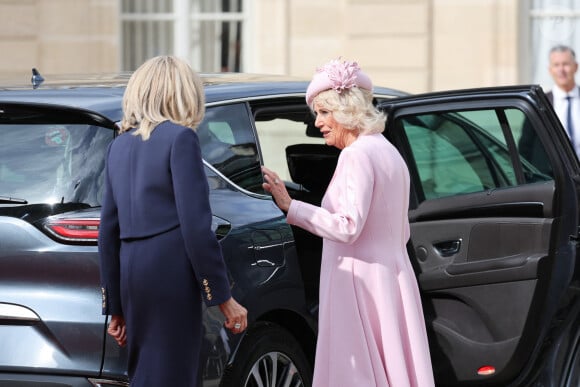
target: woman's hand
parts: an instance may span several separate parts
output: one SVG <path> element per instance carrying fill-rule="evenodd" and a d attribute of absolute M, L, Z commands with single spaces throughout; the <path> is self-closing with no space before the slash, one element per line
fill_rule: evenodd
<path fill-rule="evenodd" d="M 282 211 L 287 212 L 290 206 L 292 199 L 288 193 L 285 186 L 284 182 L 279 178 L 277 174 L 265 167 L 262 167 L 262 171 L 266 182 L 263 183 L 263 187 L 267 192 L 271 193 L 275 201 L 278 206 Z"/>
<path fill-rule="evenodd" d="M 233 297 L 225 302 L 219 305 L 220 310 L 226 318 L 225 327 L 229 329 L 232 333 L 237 334 L 243 332 L 247 327 L 247 309 L 241 306 Z"/>
<path fill-rule="evenodd" d="M 115 339 L 119 346 L 124 347 L 126 344 L 126 327 L 125 322 L 123 317 L 118 315 L 112 315 L 111 320 L 108 326 L 107 333 Z"/>

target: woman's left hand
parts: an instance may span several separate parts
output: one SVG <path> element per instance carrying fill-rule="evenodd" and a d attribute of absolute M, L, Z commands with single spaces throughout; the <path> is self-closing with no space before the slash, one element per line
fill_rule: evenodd
<path fill-rule="evenodd" d="M 225 327 L 231 330 L 233 334 L 237 334 L 243 331 L 247 328 L 247 309 L 242 306 L 232 297 L 225 302 L 219 305 L 219 307 L 222 313 L 226 318 Z"/>
<path fill-rule="evenodd" d="M 284 183 L 278 176 L 277 174 L 265 167 L 262 167 L 262 171 L 265 179 L 265 183 L 263 183 L 263 187 L 267 192 L 271 193 L 275 201 L 278 206 L 282 211 L 287 212 L 290 206 L 292 199 L 288 193 Z"/>

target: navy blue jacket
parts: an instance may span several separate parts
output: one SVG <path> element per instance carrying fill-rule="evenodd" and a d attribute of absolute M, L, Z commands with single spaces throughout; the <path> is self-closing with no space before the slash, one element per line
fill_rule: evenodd
<path fill-rule="evenodd" d="M 110 145 L 107 159 L 105 189 L 102 205 L 99 233 L 99 250 L 101 262 L 101 280 L 103 300 L 103 314 L 122 314 L 120 295 L 120 273 L 119 256 L 121 240 L 147 238 L 180 227 L 188 256 L 206 304 L 211 306 L 223 303 L 231 297 L 229 281 L 220 246 L 211 228 L 212 216 L 209 201 L 209 190 L 202 160 L 199 141 L 196 133 L 189 128 L 166 121 L 156 127 L 148 140 L 143 141 L 141 137 L 133 135 L 134 130 L 122 134 Z"/>

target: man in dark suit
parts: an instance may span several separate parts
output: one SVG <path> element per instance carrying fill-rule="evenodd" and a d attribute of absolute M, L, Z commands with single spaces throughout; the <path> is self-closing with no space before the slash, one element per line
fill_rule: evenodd
<path fill-rule="evenodd" d="M 553 88 L 546 94 L 561 122 L 568 134 L 572 144 L 577 154 L 580 154 L 580 89 L 576 84 L 575 79 L 575 75 L 578 69 L 578 65 L 575 53 L 573 49 L 564 45 L 556 45 L 550 50 L 548 70 L 554 82 Z M 523 125 L 522 135 L 519 143 L 520 153 L 529 161 L 543 172 L 547 172 L 551 171 L 545 152 L 536 134 L 527 120 Z"/>
<path fill-rule="evenodd" d="M 559 45 L 554 47 L 550 50 L 549 63 L 549 71 L 554 81 L 554 87 L 547 94 L 556 112 L 567 132 L 577 153 L 579 148 L 578 145 L 580 138 L 580 98 L 579 88 L 576 84 L 575 77 L 578 67 L 574 50 L 567 46 Z"/>

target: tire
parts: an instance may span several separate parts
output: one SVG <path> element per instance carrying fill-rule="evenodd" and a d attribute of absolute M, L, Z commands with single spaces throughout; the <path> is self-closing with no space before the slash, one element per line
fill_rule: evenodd
<path fill-rule="evenodd" d="M 312 381 L 312 368 L 300 346 L 292 335 L 280 326 L 270 323 L 258 323 L 247 332 L 237 352 L 235 362 L 225 371 L 220 387 L 275 387 L 279 386 L 298 387 L 311 387 Z"/>

